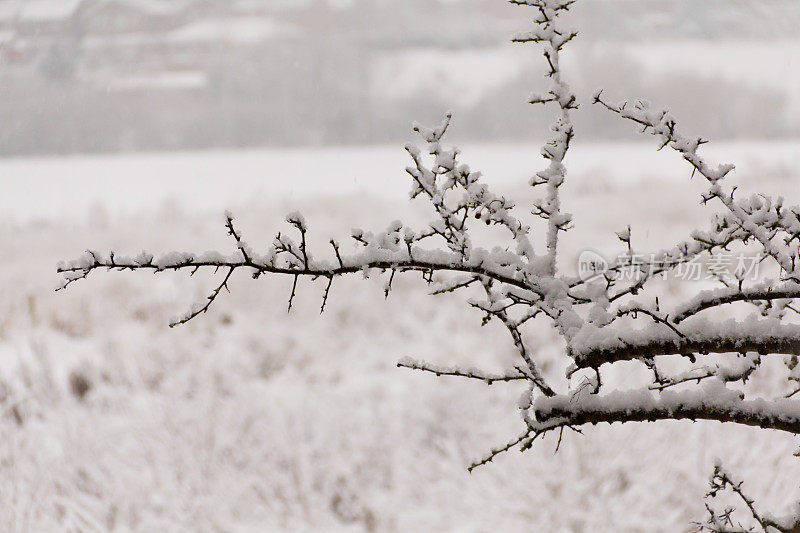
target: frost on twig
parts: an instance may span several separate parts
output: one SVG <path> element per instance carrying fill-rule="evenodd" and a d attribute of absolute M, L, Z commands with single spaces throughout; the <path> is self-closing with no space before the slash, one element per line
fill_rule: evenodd
<path fill-rule="evenodd" d="M 722 182 L 735 167 L 729 163 L 713 167 L 698 153 L 698 148 L 708 142 L 701 138 L 687 138 L 677 132 L 677 120 L 666 110 L 653 110 L 645 100 L 612 104 L 602 99 L 602 91 L 597 91 L 593 97 L 593 101 L 624 118 L 642 126 L 644 132 L 649 132 L 658 138 L 661 144 L 658 150 L 669 147 L 678 152 L 693 167 L 693 174 L 698 171 L 710 184 L 708 191 L 703 196 L 704 204 L 716 198 L 733 214 L 734 223 L 762 246 L 765 253 L 772 257 L 781 268 L 784 280 L 800 284 L 800 262 L 797 257 L 800 246 L 800 207 L 785 207 L 781 198 L 774 200 L 767 196 L 757 195 L 741 200 L 735 199 L 735 189 L 724 189 Z"/>
<path fill-rule="evenodd" d="M 800 530 L 800 518 L 791 516 L 785 517 L 779 517 L 759 511 L 756 507 L 754 499 L 746 494 L 743 481 L 739 480 L 724 467 L 718 460 L 714 467 L 714 471 L 709 481 L 710 489 L 706 496 L 707 500 L 706 507 L 708 518 L 703 522 L 696 522 L 696 531 L 727 532 L 743 532 L 762 531 L 766 533 L 795 533 Z M 722 510 L 715 509 L 712 501 L 728 492 L 736 504 L 727 506 Z M 742 510 L 737 512 L 737 506 Z"/>
<path fill-rule="evenodd" d="M 542 154 L 549 162 L 549 166 L 535 175 L 531 182 L 532 186 L 545 185 L 547 190 L 545 199 L 537 201 L 534 206 L 534 213 L 548 222 L 547 241 L 547 267 L 550 274 L 555 275 L 559 232 L 569 229 L 573 216 L 562 212 L 559 190 L 563 184 L 567 173 L 564 161 L 574 135 L 574 128 L 571 118 L 570 111 L 578 108 L 576 96 L 562 77 L 560 54 L 563 47 L 578 35 L 577 30 L 565 28 L 557 21 L 562 11 L 568 10 L 573 1 L 519 1 L 514 3 L 536 7 L 539 12 L 534 20 L 534 29 L 518 33 L 511 41 L 522 43 L 533 42 L 541 44 L 548 67 L 547 76 L 552 83 L 546 95 L 533 94 L 528 101 L 535 104 L 557 103 L 560 109 L 559 117 L 551 127 L 553 135 L 542 149 Z"/>
<path fill-rule="evenodd" d="M 280 231 L 265 250 L 251 249 L 230 212 L 225 215 L 225 227 L 232 240 L 230 252 L 141 254 L 131 256 L 89 251 L 77 259 L 59 264 L 63 289 L 97 270 L 144 270 L 156 273 L 207 270 L 218 272 L 219 281 L 209 295 L 172 323 L 179 326 L 208 311 L 240 270 L 251 276 L 283 276 L 292 282 L 288 309 L 307 279 L 325 281 L 320 308 L 323 313 L 335 280 L 345 275 L 382 276 L 384 294 L 388 296 L 398 275 L 421 273 L 434 295 L 460 293 L 484 321 L 503 325 L 516 352 L 516 364 L 501 372 L 402 359 L 397 366 L 440 376 L 460 377 L 489 384 L 523 385 L 525 389 L 517 409 L 524 427 L 521 436 L 494 450 L 471 466 L 469 471 L 514 448 L 526 451 L 540 438 L 558 433 L 557 451 L 565 429 L 580 432 L 583 426 L 668 420 L 715 421 L 800 434 L 800 326 L 795 319 L 800 315 L 800 208 L 763 194 L 738 199 L 734 188 L 723 187 L 733 165 L 712 166 L 698 152 L 706 141 L 679 135 L 676 119 L 666 111 L 652 109 L 645 101 L 610 103 L 597 91 L 592 100 L 658 138 L 660 148 L 672 148 L 709 183 L 701 201 L 718 208 L 705 229 L 696 229 L 675 246 L 645 254 L 653 260 L 635 265 L 633 278 L 617 276 L 639 251 L 631 225 L 616 234 L 627 251 L 595 278 L 565 275 L 559 267 L 559 235 L 572 226 L 572 217 L 562 209 L 561 188 L 567 177 L 566 158 L 575 134 L 571 116 L 578 108 L 578 99 L 562 76 L 560 52 L 578 33 L 563 26 L 560 19 L 574 0 L 510 0 L 534 10 L 533 29 L 517 34 L 513 41 L 539 43 L 547 66 L 548 91 L 530 97 L 530 103 L 558 106 L 551 137 L 541 150 L 549 165 L 534 175 L 529 185 L 544 188 L 544 196 L 523 210 L 544 220 L 547 230 L 539 241 L 512 200 L 493 192 L 481 174 L 463 161 L 460 150 L 444 145 L 452 116 L 433 129 L 415 125 L 423 146 L 408 146 L 411 199 L 428 203 L 435 216 L 426 226 L 413 228 L 397 220 L 381 231 L 354 229 L 348 239 L 319 239 L 299 212 L 286 217 L 287 231 Z M 778 276 L 753 280 L 720 281 L 720 286 L 697 293 L 684 303 L 665 305 L 656 280 L 698 258 L 737 246 L 750 250 Z M 541 355 L 523 332 L 534 320 L 549 324 L 560 336 L 567 376 L 555 376 L 543 370 Z M 785 380 L 773 387 L 769 396 L 755 396 L 744 386 L 767 359 L 782 358 Z M 603 377 L 606 369 L 625 362 L 641 366 L 649 377 L 632 391 L 619 391 Z M 758 514 L 738 483 L 718 469 L 713 494 L 730 487 L 747 505 L 753 519 L 764 529 L 785 527 L 789 523 Z M 498 228 L 506 237 L 489 250 L 478 245 L 477 231 L 484 226 Z M 729 513 L 713 514 L 705 527 L 717 531 L 733 531 Z M 735 321 L 712 311 L 741 305 L 751 312 Z"/>
<path fill-rule="evenodd" d="M 439 366 L 405 357 L 398 362 L 398 367 L 423 371 L 435 374 L 437 376 L 449 376 L 462 377 L 482 381 L 489 385 L 499 382 L 519 381 L 532 380 L 521 368 L 515 368 L 513 372 L 508 374 L 495 374 L 487 373 L 475 368 L 447 367 Z"/>

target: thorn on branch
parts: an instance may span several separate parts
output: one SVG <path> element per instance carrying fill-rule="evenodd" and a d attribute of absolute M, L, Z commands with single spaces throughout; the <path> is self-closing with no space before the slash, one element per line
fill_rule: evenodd
<path fill-rule="evenodd" d="M 293 278 L 293 282 L 291 294 L 289 299 L 287 312 L 291 312 L 292 307 L 293 305 L 293 301 L 296 295 L 296 291 L 298 282 L 299 275 L 295 274 Z"/>
<path fill-rule="evenodd" d="M 392 286 L 394 278 L 396 273 L 396 269 L 392 269 L 390 277 L 385 287 L 384 292 L 385 299 L 388 299 L 388 297 L 392 289 Z"/>
<path fill-rule="evenodd" d="M 334 239 L 330 239 L 330 243 L 334 249 L 337 260 L 340 268 L 344 268 L 344 264 L 342 258 L 340 254 L 339 245 Z"/>
<path fill-rule="evenodd" d="M 323 298 L 320 310 L 320 314 L 323 314 L 327 303 L 331 287 L 333 282 L 334 276 L 328 276 L 328 282 L 326 288 L 324 292 Z"/>

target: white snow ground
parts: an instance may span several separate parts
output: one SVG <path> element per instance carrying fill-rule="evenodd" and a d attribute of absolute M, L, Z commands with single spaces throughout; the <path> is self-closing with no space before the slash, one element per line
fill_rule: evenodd
<path fill-rule="evenodd" d="M 382 228 L 395 218 L 425 221 L 422 205 L 405 203 L 408 182 L 402 170 L 407 163 L 402 147 L 261 151 L 0 160 L 0 284 L 0 503 L 0 530 L 7 531 L 633 531 L 681 531 L 703 516 L 702 495 L 717 456 L 772 513 L 787 513 L 800 498 L 800 461 L 791 457 L 797 443 L 781 434 L 712 423 L 673 422 L 585 428 L 584 435 L 567 434 L 557 455 L 552 436 L 522 455 L 515 451 L 469 476 L 465 466 L 491 448 L 517 435 L 516 387 L 485 386 L 396 369 L 395 362 L 405 355 L 442 364 L 479 365 L 497 371 L 514 359 L 514 348 L 499 327 L 487 325 L 457 297 L 430 297 L 418 277 L 401 277 L 386 302 L 380 280 L 349 279 L 333 286 L 328 311 L 318 316 L 323 283 L 301 283 L 297 308 L 287 315 L 288 279 L 236 279 L 210 313 L 179 329 L 168 329 L 169 319 L 203 297 L 213 283 L 209 276 L 98 274 L 56 295 L 56 261 L 77 256 L 86 248 L 138 251 L 230 249 L 221 221 L 224 208 L 234 210 L 251 245 L 269 242 L 285 214 L 301 208 L 320 244 L 355 227 Z M 614 232 L 633 222 L 634 234 L 656 247 L 678 241 L 710 213 L 698 204 L 700 186 L 677 156 L 645 145 L 577 146 L 563 204 L 576 215 L 576 228 L 566 240 L 565 270 L 582 246 L 619 249 Z M 800 142 L 712 145 L 706 153 L 740 165 L 732 180 L 798 201 Z M 540 164 L 536 145 L 465 147 L 466 157 L 503 191 L 519 195 L 522 208 L 533 198 L 522 183 Z M 527 332 L 546 360 L 559 349 L 557 336 L 544 326 Z M 69 377 L 81 374 L 92 384 L 83 400 L 71 391 Z M 675 284 L 676 293 L 692 289 L 689 282 Z"/>

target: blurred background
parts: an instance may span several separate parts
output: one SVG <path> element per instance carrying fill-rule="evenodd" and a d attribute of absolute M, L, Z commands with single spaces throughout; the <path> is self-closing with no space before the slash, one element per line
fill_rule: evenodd
<path fill-rule="evenodd" d="M 302 281 L 292 314 L 285 312 L 292 280 L 239 276 L 207 315 L 172 330 L 168 320 L 204 298 L 219 280 L 209 271 L 195 275 L 99 273 L 57 294 L 56 261 L 77 257 L 87 248 L 136 254 L 139 250 L 233 251 L 221 214 L 230 208 L 250 245 L 263 251 L 295 209 L 310 221 L 310 249 L 320 257 L 330 254 L 329 237 L 346 241 L 352 227 L 378 231 L 397 218 L 421 228 L 435 216 L 424 202 L 408 203 L 405 143 L 414 139 L 411 123 L 437 124 L 449 109 L 455 113 L 449 138 L 464 147 L 464 161 L 483 171 L 492 190 L 515 198 L 518 216 L 542 231 L 529 214 L 535 195 L 526 180 L 546 165 L 539 153 L 554 111 L 524 103 L 530 92 L 547 90 L 539 48 L 509 43 L 512 33 L 526 28 L 530 11 L 499 0 L 0 0 L 0 531 L 71 531 L 588 531 L 686 531 L 706 513 L 702 501 L 716 456 L 722 459 L 766 510 L 779 514 L 796 510 L 800 462 L 792 457 L 797 440 L 756 429 L 685 422 L 585 428 L 584 434 L 566 433 L 557 455 L 554 435 L 524 454 L 510 453 L 469 476 L 466 466 L 519 432 L 518 387 L 440 379 L 395 368 L 401 357 L 501 371 L 516 362 L 516 350 L 501 325 L 488 324 L 456 294 L 433 298 L 419 277 L 399 276 L 387 301 L 381 276 L 335 282 L 325 315 L 319 316 L 323 282 Z M 729 179 L 743 190 L 800 200 L 800 2 L 793 0 L 580 0 L 569 17 L 582 36 L 564 50 L 565 72 L 581 98 L 562 203 L 575 217 L 575 228 L 562 238 L 561 271 L 576 274 L 578 253 L 589 246 L 611 257 L 623 249 L 615 234 L 631 223 L 635 245 L 643 251 L 672 246 L 706 224 L 716 207 L 699 205 L 703 185 L 679 156 L 586 101 L 599 86 L 611 101 L 643 97 L 674 112 L 685 135 L 712 139 L 702 152 L 712 162 L 738 164 Z M 532 323 L 524 333 L 548 377 L 565 389 L 563 343 L 547 323 Z M 747 385 L 756 393 L 770 394 L 781 368 L 767 364 Z M 684 300 L 699 286 L 670 280 L 663 302 Z M 641 385 L 633 363 L 612 376 L 623 387 Z"/>
<path fill-rule="evenodd" d="M 523 102 L 543 70 L 536 48 L 508 43 L 510 35 L 525 26 L 526 11 L 500 0 L 81 0 L 0 0 L 0 154 L 7 155 L 270 146 L 382 143 L 406 140 L 412 120 L 437 121 L 449 109 L 457 113 L 459 137 L 470 140 L 526 139 L 539 135 L 547 115 Z M 645 95 L 654 103 L 668 106 L 696 133 L 715 138 L 774 138 L 800 135 L 800 78 L 798 34 L 800 6 L 795 0 L 591 0 L 577 3 L 572 20 L 582 37 L 565 55 L 574 88 L 587 97 L 600 85 L 620 99 Z M 607 140 L 630 135 L 630 129 L 591 110 L 578 116 L 581 137 Z"/>

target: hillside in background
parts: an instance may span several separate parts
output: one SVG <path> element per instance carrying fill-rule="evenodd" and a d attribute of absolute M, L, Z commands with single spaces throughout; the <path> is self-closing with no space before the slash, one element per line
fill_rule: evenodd
<path fill-rule="evenodd" d="M 264 0 L 0 0 L 0 155 L 279 145 L 359 144 L 405 140 L 412 120 L 437 121 L 448 110 L 454 110 L 464 138 L 471 140 L 526 138 L 547 118 L 523 102 L 541 72 L 532 49 L 508 43 L 508 36 L 524 25 L 526 10 L 499 0 Z M 787 137 L 800 135 L 800 101 L 794 89 L 800 84 L 800 3 L 789 0 L 639 0 L 597 0 L 578 4 L 573 23 L 582 29 L 580 44 L 566 58 L 577 88 L 588 97 L 598 85 L 619 91 L 620 98 L 646 94 L 657 104 L 667 105 L 696 131 L 713 138 Z M 625 137 L 627 130 L 590 110 L 579 117 L 581 136 Z M 718 121 L 723 109 L 729 112 L 725 122 Z"/>

